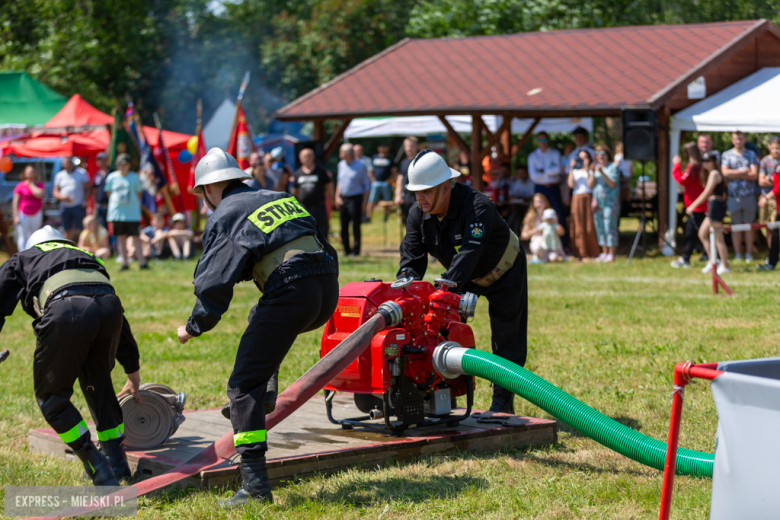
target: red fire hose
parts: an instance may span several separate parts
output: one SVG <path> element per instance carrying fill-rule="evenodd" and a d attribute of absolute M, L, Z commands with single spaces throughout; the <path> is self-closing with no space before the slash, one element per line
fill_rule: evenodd
<path fill-rule="evenodd" d="M 379 311 L 318 362 L 278 397 L 275 411 L 266 417 L 266 429 L 270 430 L 298 409 L 357 358 L 370 344 L 374 336 L 387 326 L 394 326 L 401 322 L 401 310 L 397 303 L 385 302 L 380 306 Z M 232 431 L 183 464 L 159 476 L 150 478 L 110 495 L 129 501 L 138 496 L 142 496 L 214 467 L 236 454 Z M 59 518 L 84 515 L 99 510 L 99 507 L 68 508 L 51 514 L 45 518 L 51 519 L 54 514 Z M 31 518 L 26 520 L 38 520 Z"/>

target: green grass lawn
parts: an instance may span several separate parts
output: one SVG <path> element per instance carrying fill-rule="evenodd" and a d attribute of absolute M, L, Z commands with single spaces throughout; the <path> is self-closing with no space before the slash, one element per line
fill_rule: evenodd
<path fill-rule="evenodd" d="M 778 355 L 778 329 L 774 323 L 780 279 L 777 274 L 756 272 L 754 267 L 735 263 L 727 279 L 738 295 L 732 299 L 711 296 L 710 278 L 695 270 L 672 270 L 664 258 L 639 258 L 627 267 L 624 258 L 611 265 L 574 263 L 529 266 L 529 354 L 527 367 L 591 406 L 645 434 L 665 440 L 668 426 L 673 365 L 681 361 L 708 362 Z M 562 426 L 558 444 L 541 449 L 509 451 L 479 455 L 456 453 L 370 470 L 352 470 L 304 479 L 275 490 L 276 504 L 226 512 L 216 509 L 215 502 L 231 493 L 176 490 L 140 501 L 139 516 L 150 519 L 189 518 L 454 518 L 649 518 L 657 515 L 662 473 L 639 465 Z M 194 301 L 191 283 L 195 262 L 153 264 L 152 270 L 120 273 L 112 260 L 108 266 L 141 349 L 143 382 L 161 382 L 188 394 L 188 408 L 221 407 L 234 356 L 249 311 L 260 295 L 251 283 L 238 285 L 230 310 L 215 330 L 183 346 L 176 341 L 175 328 L 185 322 Z M 0 336 L 2 348 L 11 348 L 12 356 L 0 366 L 0 485 L 81 485 L 79 464 L 27 451 L 27 430 L 46 426 L 34 400 L 31 367 L 35 342 L 28 316 L 18 307 Z M 689 389 L 682 424 L 680 446 L 703 451 L 713 451 L 717 415 L 707 383 L 698 382 Z M 708 518 L 711 480 L 677 477 L 672 518 Z M 341 260 L 341 284 L 373 277 L 392 279 L 397 268 L 397 258 L 386 253 Z M 281 368 L 280 384 L 287 386 L 318 360 L 320 331 L 301 336 Z M 479 348 L 489 348 L 488 307 L 481 298 L 473 324 Z M 382 248 L 381 225 L 377 214 L 366 239 L 369 247 Z M 476 407 L 489 407 L 490 389 L 486 380 L 477 381 Z M 518 399 L 518 414 L 548 418 L 545 412 Z M 389 228 L 388 248 L 396 247 L 399 232 L 394 225 Z M 78 389 L 74 396 L 75 405 L 88 417 L 86 405 Z M 120 367 L 113 374 L 117 392 L 125 381 Z M 428 278 L 438 275 L 441 266 L 432 265 Z"/>

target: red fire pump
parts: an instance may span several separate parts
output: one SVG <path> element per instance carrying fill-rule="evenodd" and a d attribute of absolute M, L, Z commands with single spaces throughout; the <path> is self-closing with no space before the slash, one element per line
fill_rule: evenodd
<path fill-rule="evenodd" d="M 454 425 L 470 416 L 473 401 L 474 377 L 461 375 L 454 379 L 444 379 L 434 370 L 432 360 L 434 349 L 444 341 L 453 341 L 466 348 L 474 348 L 475 342 L 471 327 L 464 322 L 474 314 L 477 296 L 470 293 L 459 295 L 448 290 L 456 284 L 444 279 L 435 279 L 436 284 L 405 278 L 392 283 L 383 283 L 379 280 L 347 284 L 341 290 L 336 312 L 326 325 L 321 344 L 321 353 L 323 357 L 378 311 L 380 305 L 402 315 L 398 326 L 386 328 L 378 333 L 359 357 L 326 386 L 326 410 L 330 421 L 348 430 L 355 427 L 385 429 L 398 434 L 408 428 L 435 425 Z M 332 399 L 337 391 L 353 393 L 357 409 L 368 415 L 349 419 L 333 419 Z M 467 407 L 464 414 L 453 415 L 454 397 L 467 395 Z M 384 418 L 384 424 L 369 421 Z"/>

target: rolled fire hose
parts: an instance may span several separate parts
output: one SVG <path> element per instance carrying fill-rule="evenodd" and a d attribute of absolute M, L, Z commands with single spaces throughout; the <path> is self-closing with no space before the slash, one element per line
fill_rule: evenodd
<path fill-rule="evenodd" d="M 139 386 L 139 393 L 143 403 L 137 403 L 133 395 L 127 395 L 120 398 L 119 403 L 122 409 L 124 425 L 125 448 L 131 450 L 145 450 L 154 448 L 163 444 L 174 434 L 185 419 L 183 411 L 186 400 L 186 393 L 177 393 L 165 385 L 152 383 L 145 383 Z"/>
<path fill-rule="evenodd" d="M 522 397 L 573 428 L 606 447 L 642 464 L 663 471 L 667 449 L 666 443 L 644 435 L 610 418 L 586 405 L 542 378 L 516 364 L 490 353 L 474 349 L 467 349 L 454 342 L 444 342 L 434 350 L 433 364 L 437 372 L 449 380 L 464 374 L 484 378 Z M 678 448 L 676 459 L 676 474 L 712 477 L 714 460 L 713 454 Z"/>
<path fill-rule="evenodd" d="M 270 430 L 305 403 L 348 366 L 368 347 L 376 334 L 387 326 L 395 326 L 402 321 L 402 309 L 394 301 L 381 303 L 378 312 L 347 337 L 288 388 L 278 396 L 276 410 L 266 417 L 266 429 Z M 232 430 L 213 444 L 182 464 L 161 475 L 147 479 L 110 495 L 108 499 L 119 498 L 130 500 L 138 496 L 142 496 L 219 465 L 236 454 Z M 49 514 L 46 518 L 62 518 L 68 516 L 84 516 L 100 508 L 99 507 L 75 507 Z"/>

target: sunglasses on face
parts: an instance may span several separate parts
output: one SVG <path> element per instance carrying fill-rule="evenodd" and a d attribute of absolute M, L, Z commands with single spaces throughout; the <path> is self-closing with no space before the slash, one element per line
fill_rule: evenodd
<path fill-rule="evenodd" d="M 548 141 L 548 139 L 546 138 L 539 138 L 536 140 L 540 143 L 547 143 Z"/>
<path fill-rule="evenodd" d="M 603 151 L 599 151 L 594 154 L 597 156 L 606 156 L 607 154 L 607 153 Z"/>

